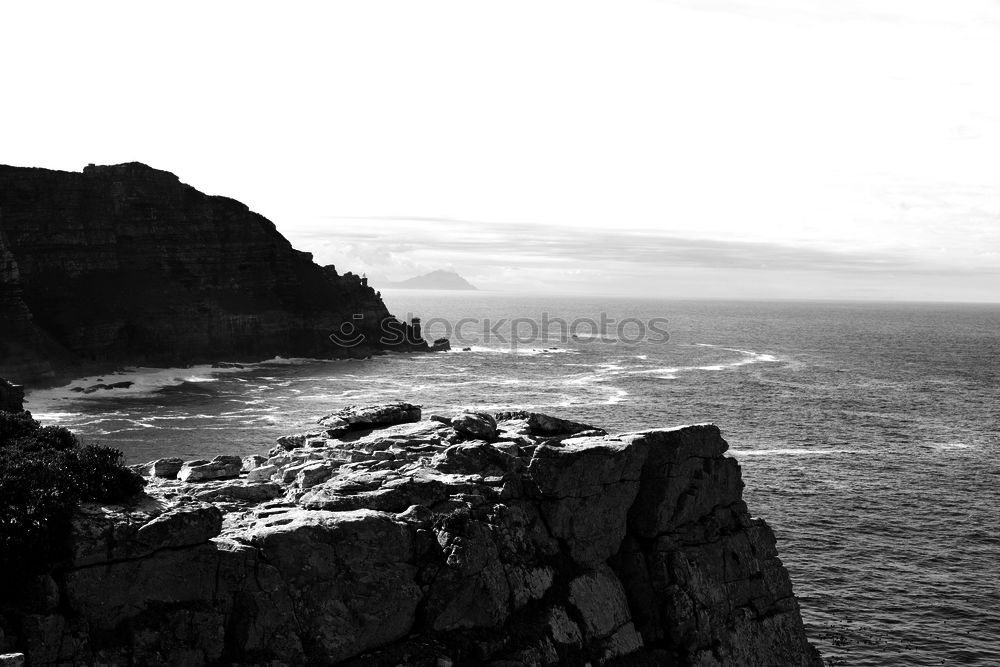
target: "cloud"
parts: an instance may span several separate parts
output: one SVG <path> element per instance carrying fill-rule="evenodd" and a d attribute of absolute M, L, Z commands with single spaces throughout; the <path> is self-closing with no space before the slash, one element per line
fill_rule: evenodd
<path fill-rule="evenodd" d="M 357 224 L 338 227 L 334 241 L 325 231 L 315 229 L 293 235 L 312 244 L 319 237 L 343 249 L 342 257 L 356 259 L 380 273 L 391 273 L 400 266 L 412 270 L 429 261 L 438 264 L 424 266 L 428 270 L 446 265 L 482 268 L 510 266 L 539 269 L 631 266 L 637 269 L 661 268 L 733 269 L 778 272 L 819 272 L 877 274 L 937 274 L 1000 273 L 1000 266 L 972 267 L 930 262 L 907 251 L 845 251 L 806 245 L 690 237 L 642 230 L 581 228 L 516 222 L 500 223 L 447 218 L 386 216 L 382 217 L 349 218 Z"/>

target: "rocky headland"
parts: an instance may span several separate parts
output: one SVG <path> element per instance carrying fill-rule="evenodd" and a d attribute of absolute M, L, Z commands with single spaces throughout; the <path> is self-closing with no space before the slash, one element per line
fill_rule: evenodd
<path fill-rule="evenodd" d="M 173 174 L 136 163 L 105 166 L 90 165 L 80 173 L 0 165 L 0 367 L 0 375 L 31 385 L 57 375 L 81 376 L 92 369 L 100 373 L 120 365 L 168 366 L 221 361 L 257 361 L 275 356 L 336 357 L 363 356 L 387 349 L 410 351 L 430 348 L 406 323 L 394 321 L 377 292 L 361 277 L 314 263 L 311 254 L 295 250 L 270 221 L 233 199 L 205 194 L 182 182 Z M 339 346 L 329 338 L 335 332 L 349 343 L 364 335 L 363 342 Z"/>
<path fill-rule="evenodd" d="M 610 436 L 599 428 L 529 412 L 466 413 L 423 419 L 418 405 L 396 404 L 347 409 L 325 417 L 313 431 L 284 437 L 265 455 L 190 461 L 163 459 L 137 467 L 149 480 L 144 493 L 121 505 L 84 504 L 72 520 L 72 556 L 50 573 L 28 582 L 19 602 L 7 601 L 0 617 L 0 652 L 23 651 L 31 665 L 82 664 L 200 665 L 204 664 L 491 665 L 822 665 L 817 652 L 808 644 L 787 572 L 779 561 L 774 534 L 762 519 L 752 518 L 743 499 L 740 467 L 715 425 L 696 425 Z"/>

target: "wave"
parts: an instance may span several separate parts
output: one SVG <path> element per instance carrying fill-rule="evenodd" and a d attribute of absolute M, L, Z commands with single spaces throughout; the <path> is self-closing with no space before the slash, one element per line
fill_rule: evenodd
<path fill-rule="evenodd" d="M 730 450 L 730 454 L 738 458 L 758 456 L 822 456 L 848 453 L 852 453 L 852 450 L 842 449 L 821 449 L 799 448 L 775 448 L 773 449 L 762 449 Z"/>
<path fill-rule="evenodd" d="M 606 405 L 614 405 L 619 403 L 625 400 L 629 395 L 628 391 L 618 388 L 614 388 L 612 393 L 605 402 Z"/>
<path fill-rule="evenodd" d="M 32 416 L 35 420 L 43 422 L 50 421 L 64 421 L 84 416 L 85 413 L 79 412 L 65 412 L 57 411 L 45 412 L 32 410 Z"/>
<path fill-rule="evenodd" d="M 772 354 L 741 349 L 724 347 L 705 343 L 695 343 L 694 346 L 712 348 L 742 354 L 742 358 L 736 360 L 714 364 L 694 366 L 664 367 L 631 371 L 636 374 L 648 374 L 655 375 L 662 379 L 675 379 L 678 374 L 686 372 L 701 371 L 718 372 L 758 363 L 769 363 L 782 361 L 778 357 Z"/>
<path fill-rule="evenodd" d="M 348 359 L 323 359 L 303 357 L 298 357 L 286 358 L 278 356 L 264 361 L 246 364 L 238 364 L 247 368 L 257 367 L 262 367 L 279 365 L 286 366 L 297 366 L 314 364 L 319 363 L 332 363 L 346 361 L 351 361 Z"/>
<path fill-rule="evenodd" d="M 173 415 L 153 415 L 143 418 L 148 421 L 168 421 L 194 419 L 215 419 L 222 415 L 202 414 L 175 414 Z"/>
<path fill-rule="evenodd" d="M 767 353 L 760 353 L 750 350 L 735 348 L 724 347 L 719 345 L 703 343 L 697 343 L 693 346 L 704 347 L 708 347 L 742 354 L 746 357 L 742 360 L 723 365 L 723 367 L 733 367 L 752 363 L 765 362 L 777 362 L 781 360 L 774 355 Z M 710 368 L 714 369 L 714 367 L 703 367 L 707 369 Z"/>
<path fill-rule="evenodd" d="M 583 385 L 588 385 L 594 383 L 600 382 L 606 373 L 596 372 L 598 373 L 587 373 L 573 377 L 563 378 L 562 384 L 567 385 L 572 385 L 576 386 Z"/>
<path fill-rule="evenodd" d="M 604 332 L 579 332 L 571 335 L 570 340 L 577 339 L 577 340 L 581 339 L 591 341 L 596 341 L 606 343 L 613 343 L 620 342 L 621 338 L 617 334 L 617 332 L 612 333 Z M 626 337 L 624 342 L 635 342 Z"/>
<path fill-rule="evenodd" d="M 469 346 L 464 346 L 457 350 L 453 348 L 452 352 L 466 352 L 501 355 L 506 354 L 533 356 L 555 354 L 579 354 L 579 351 L 574 349 L 554 347 L 548 348 L 523 348 L 514 346 L 508 347 L 490 347 L 479 345 L 473 345 Z"/>
<path fill-rule="evenodd" d="M 597 364 L 596 367 L 599 371 L 608 373 L 612 373 L 625 370 L 625 367 L 619 364 L 611 362 L 613 363 L 605 363 Z"/>
<path fill-rule="evenodd" d="M 972 447 L 970 444 L 959 442 L 948 442 L 946 443 L 927 443 L 927 446 L 936 450 L 943 451 L 968 449 Z"/>

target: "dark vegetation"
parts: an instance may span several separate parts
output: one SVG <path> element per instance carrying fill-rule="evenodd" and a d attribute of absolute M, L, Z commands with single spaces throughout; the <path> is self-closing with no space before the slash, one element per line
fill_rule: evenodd
<path fill-rule="evenodd" d="M 16 581 L 18 576 L 46 572 L 68 555 L 70 521 L 74 510 L 81 501 L 115 502 L 137 493 L 146 484 L 141 476 L 125 466 L 122 452 L 114 448 L 97 445 L 81 446 L 76 436 L 65 428 L 52 426 L 43 427 L 27 413 L 0 412 L 0 571 L 6 581 Z"/>

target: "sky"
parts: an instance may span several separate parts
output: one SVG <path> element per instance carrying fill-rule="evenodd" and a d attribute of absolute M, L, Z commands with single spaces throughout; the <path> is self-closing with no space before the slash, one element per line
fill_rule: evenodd
<path fill-rule="evenodd" d="M 0 4 L 0 163 L 80 171 L 85 165 L 138 161 L 169 171 L 202 191 L 234 197 L 274 221 L 280 231 L 322 263 L 368 275 L 374 285 L 439 269 L 453 269 L 481 288 L 500 291 L 684 298 L 768 298 L 1000 301 L 1000 2 L 991 0 L 593 0 L 234 2 L 33 2 Z"/>

